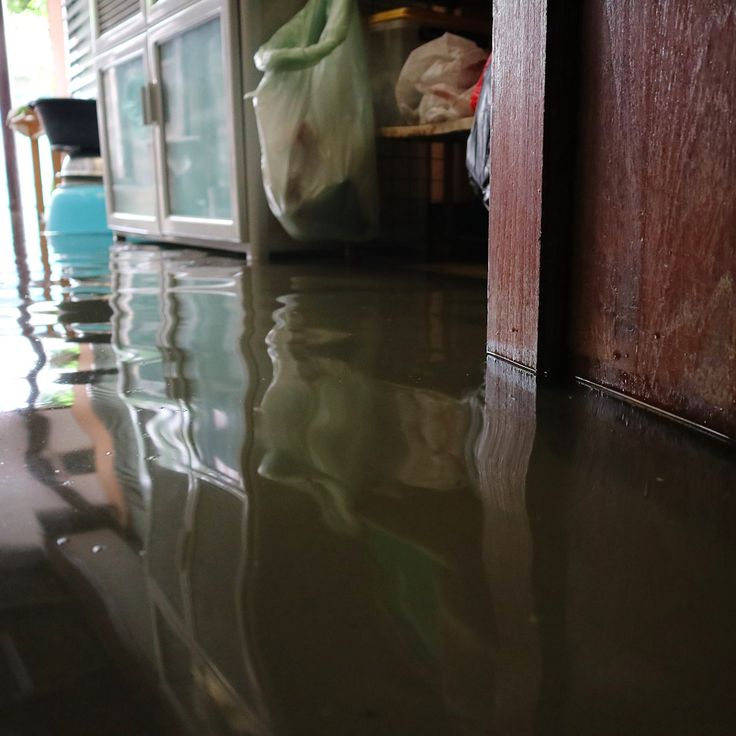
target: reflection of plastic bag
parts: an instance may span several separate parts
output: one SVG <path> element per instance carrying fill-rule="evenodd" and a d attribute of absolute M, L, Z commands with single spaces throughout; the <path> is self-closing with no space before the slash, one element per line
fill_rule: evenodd
<path fill-rule="evenodd" d="M 489 170 L 489 150 L 491 119 L 491 66 L 489 62 L 484 70 L 482 84 L 472 129 L 468 139 L 466 151 L 466 166 L 472 187 L 483 200 L 485 207 L 489 208 L 490 175 Z"/>
<path fill-rule="evenodd" d="M 409 55 L 401 71 L 396 87 L 396 101 L 405 123 L 432 123 L 453 120 L 472 115 L 470 104 L 472 89 L 481 73 L 487 54 L 472 41 L 446 32 L 440 37 L 417 48 Z"/>
<path fill-rule="evenodd" d="M 301 240 L 329 239 L 363 241 L 374 236 L 377 223 L 377 185 L 372 102 L 357 8 L 354 0 L 309 0 L 306 6 L 277 32 L 255 55 L 256 66 L 265 74 L 253 96 L 262 152 L 263 181 L 270 208 L 290 235 Z"/>

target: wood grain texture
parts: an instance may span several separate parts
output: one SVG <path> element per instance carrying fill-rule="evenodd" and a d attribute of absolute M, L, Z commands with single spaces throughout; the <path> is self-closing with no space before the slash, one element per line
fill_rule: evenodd
<path fill-rule="evenodd" d="M 537 362 L 544 104 L 544 90 L 546 35 L 546 0 L 495 0 L 493 30 L 492 132 L 490 146 L 490 175 L 491 179 L 489 253 L 488 351 L 536 370 Z"/>
<path fill-rule="evenodd" d="M 577 246 L 573 264 L 572 343 L 575 373 L 736 438 L 736 134 L 736 7 L 731 0 L 662 0 L 654 4 L 629 0 L 593 0 L 587 4 L 583 24 L 584 33 Z"/>

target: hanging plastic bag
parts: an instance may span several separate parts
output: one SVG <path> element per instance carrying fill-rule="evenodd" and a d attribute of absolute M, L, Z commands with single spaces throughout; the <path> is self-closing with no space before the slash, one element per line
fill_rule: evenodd
<path fill-rule="evenodd" d="M 482 82 L 473 124 L 467 143 L 466 154 L 466 166 L 472 187 L 477 194 L 482 197 L 485 207 L 489 208 L 490 185 L 489 154 L 491 119 L 491 66 L 490 57 L 482 76 Z"/>
<path fill-rule="evenodd" d="M 450 33 L 445 33 L 440 37 L 420 46 L 412 51 L 401 70 L 396 86 L 396 101 L 404 122 L 411 124 L 437 123 L 472 116 L 470 101 L 473 87 L 482 71 L 487 54 L 472 41 Z"/>
<path fill-rule="evenodd" d="M 264 75 L 257 89 L 252 93 L 262 154 L 262 175 L 268 202 L 273 213 L 292 237 L 303 241 L 324 239 L 364 241 L 374 237 L 377 228 L 378 206 L 373 111 L 359 16 L 355 0 L 310 0 L 305 7 L 259 48 L 254 58 L 256 66 Z"/>

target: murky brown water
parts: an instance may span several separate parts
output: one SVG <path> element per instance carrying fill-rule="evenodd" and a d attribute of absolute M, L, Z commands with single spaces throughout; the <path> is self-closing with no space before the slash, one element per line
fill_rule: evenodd
<path fill-rule="evenodd" d="M 401 269 L 302 263 L 247 267 L 242 260 L 187 250 L 102 244 L 60 245 L 45 276 L 35 261 L 5 268 L 0 304 L 2 466 L 0 472 L 0 732 L 4 734 L 464 734 L 719 735 L 736 733 L 736 457 L 733 448 L 585 389 L 537 389 L 533 377 L 484 357 L 485 282 Z"/>

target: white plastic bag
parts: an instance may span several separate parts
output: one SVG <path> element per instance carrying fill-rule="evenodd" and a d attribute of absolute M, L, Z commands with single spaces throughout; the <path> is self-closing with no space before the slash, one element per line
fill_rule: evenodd
<path fill-rule="evenodd" d="M 472 41 L 450 33 L 444 35 L 417 48 L 409 55 L 400 73 L 396 88 L 396 100 L 404 122 L 411 124 L 437 123 L 471 116 L 470 98 L 474 86 L 482 72 L 487 54 Z"/>
<path fill-rule="evenodd" d="M 377 182 L 372 102 L 356 0 L 309 0 L 306 6 L 257 51 L 254 64 L 265 73 L 253 96 L 262 154 L 263 183 L 271 210 L 291 236 L 300 240 L 322 240 L 365 241 L 375 236 L 378 216 Z"/>

